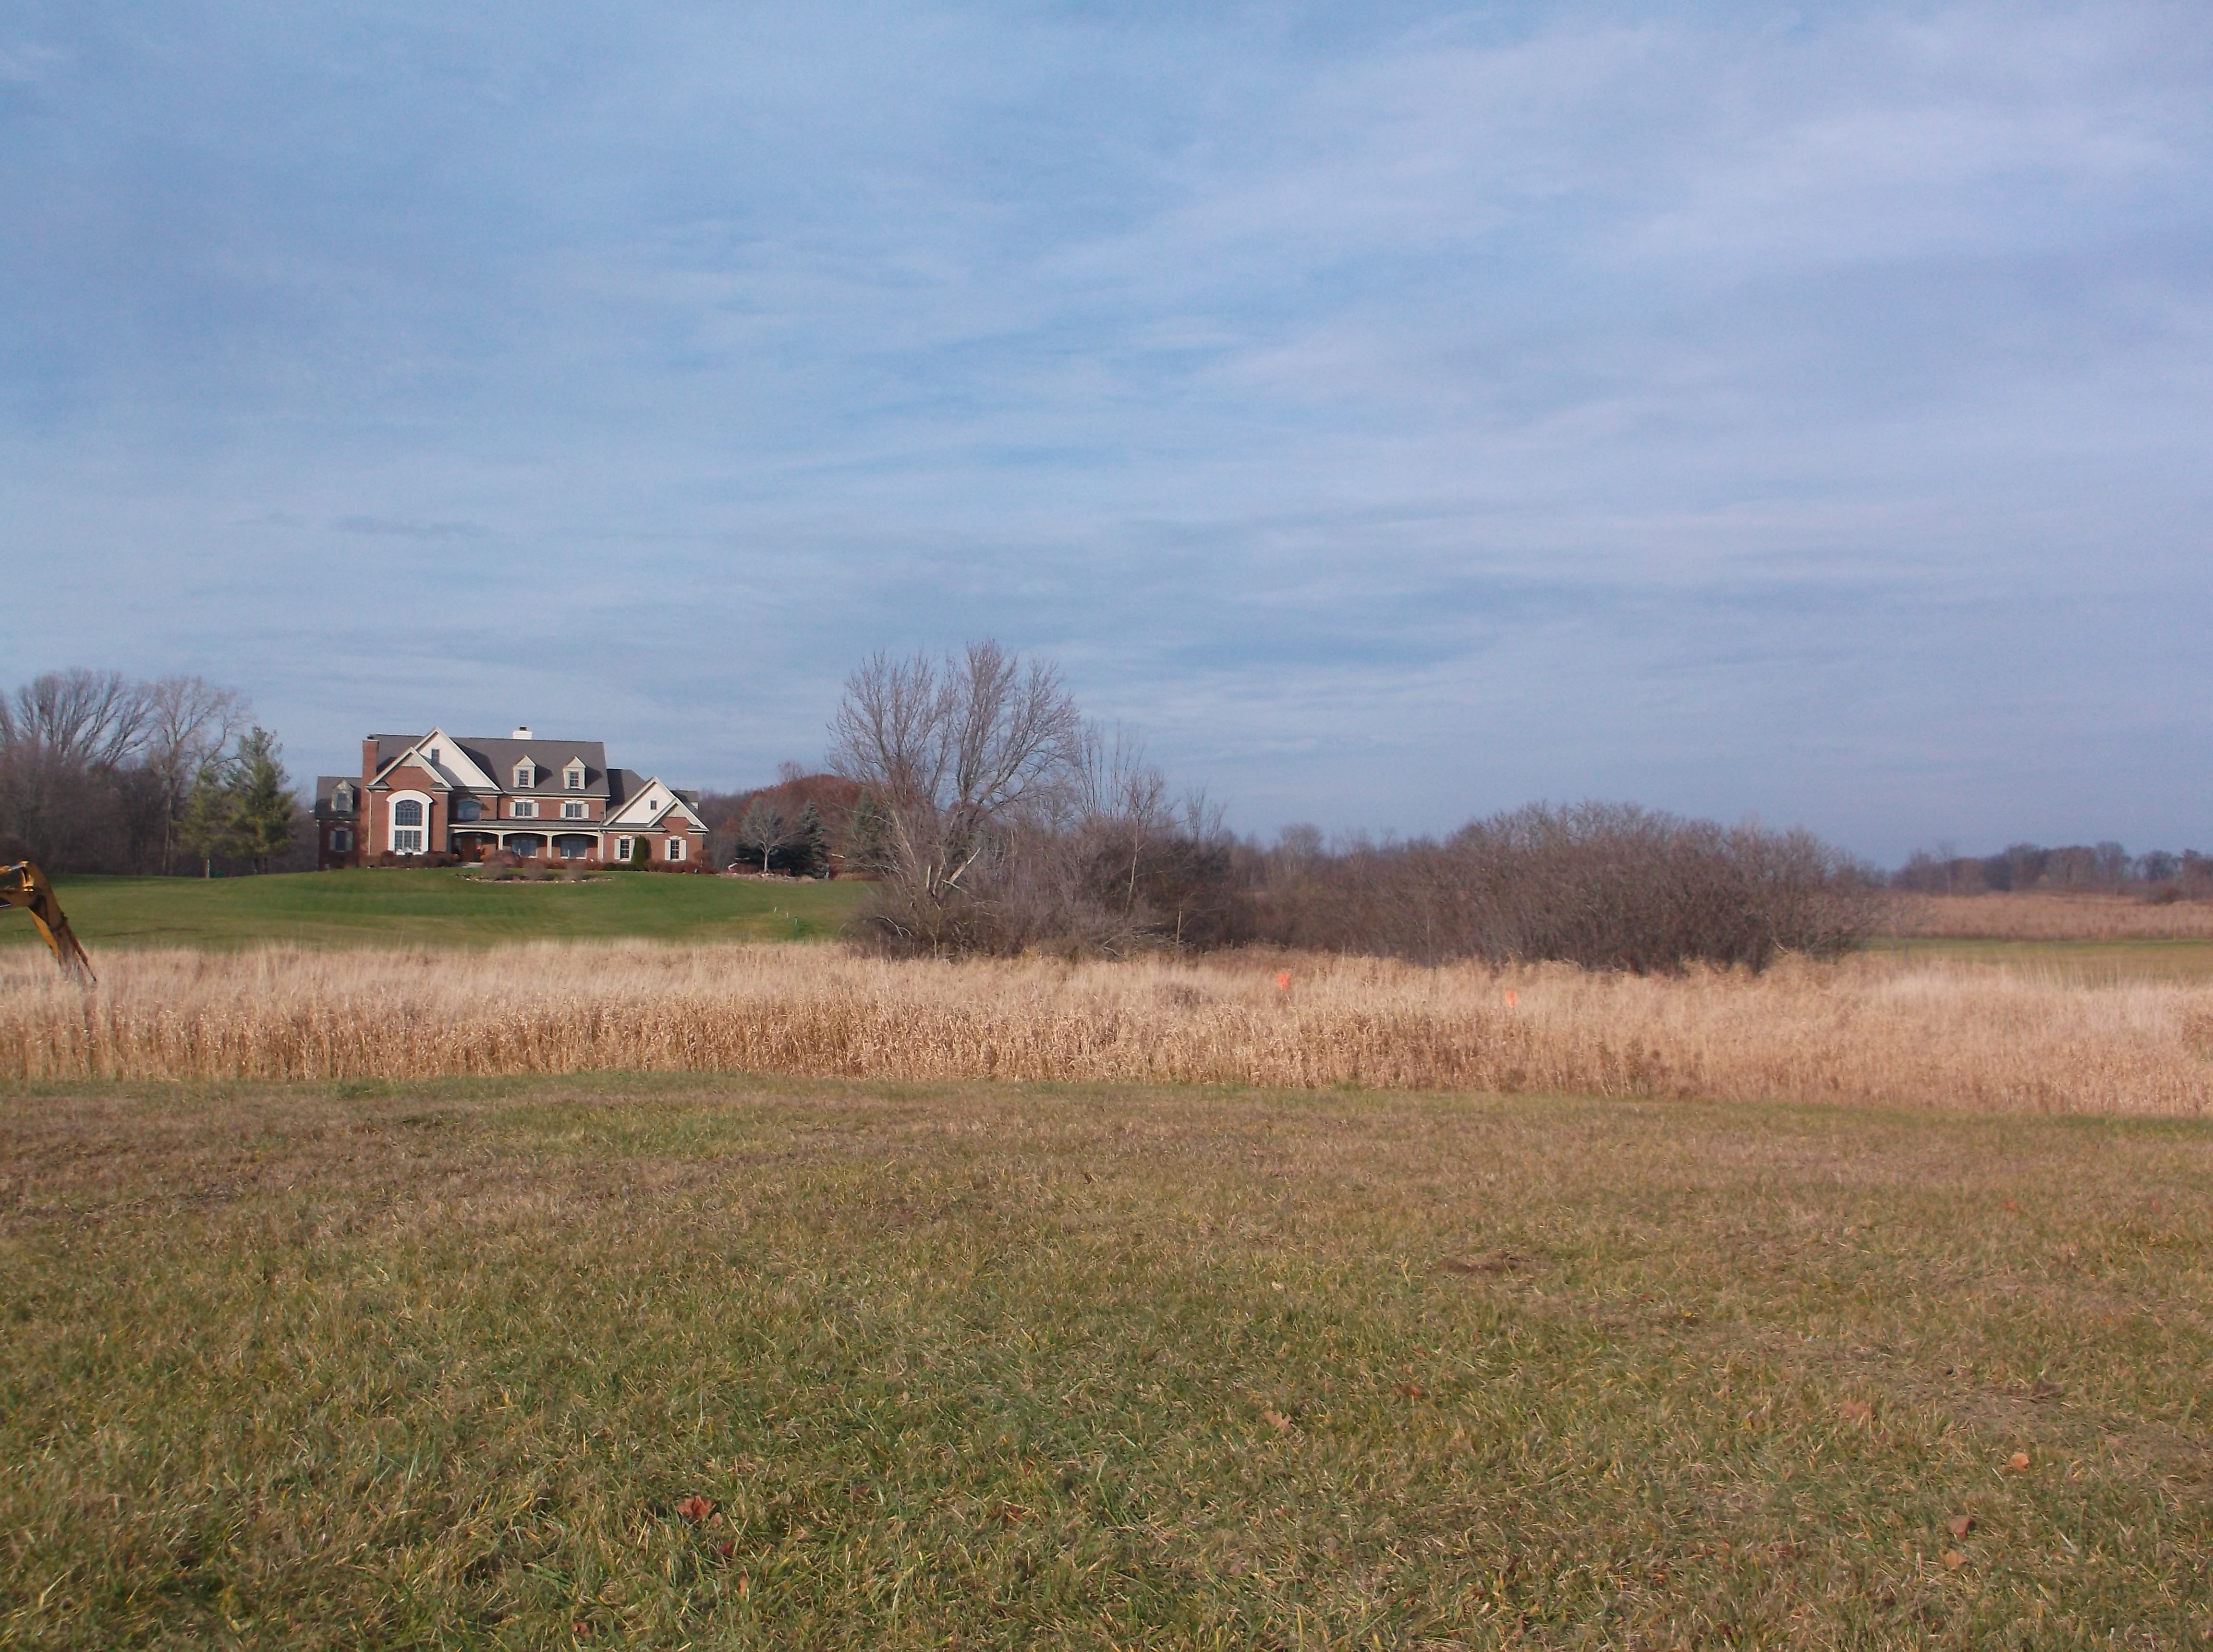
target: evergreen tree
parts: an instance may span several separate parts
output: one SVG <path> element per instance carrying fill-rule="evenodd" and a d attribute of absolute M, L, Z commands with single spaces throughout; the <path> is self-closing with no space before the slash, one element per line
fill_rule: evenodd
<path fill-rule="evenodd" d="M 290 793 L 287 774 L 278 759 L 282 749 L 272 734 L 257 726 L 240 741 L 233 828 L 240 851 L 250 859 L 256 873 L 266 872 L 271 861 L 291 846 L 296 835 L 296 803 Z"/>
<path fill-rule="evenodd" d="M 798 818 L 790 857 L 792 869 L 801 876 L 820 878 L 828 873 L 830 852 L 828 833 L 814 802 L 807 801 Z"/>
<path fill-rule="evenodd" d="M 649 838 L 641 835 L 633 839 L 631 850 L 627 864 L 632 869 L 647 869 L 650 867 L 651 848 Z"/>
<path fill-rule="evenodd" d="M 218 753 L 204 760 L 198 767 L 176 829 L 177 842 L 189 854 L 203 859 L 204 877 L 211 877 L 212 858 L 237 853 L 236 818 L 237 776 L 232 765 Z"/>

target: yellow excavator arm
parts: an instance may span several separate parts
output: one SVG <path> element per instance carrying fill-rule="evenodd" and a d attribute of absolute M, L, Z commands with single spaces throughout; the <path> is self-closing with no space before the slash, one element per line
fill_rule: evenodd
<path fill-rule="evenodd" d="M 29 861 L 0 866 L 0 905 L 24 908 L 30 916 L 64 971 L 91 981 L 95 978 L 82 948 L 75 936 L 45 875 Z"/>

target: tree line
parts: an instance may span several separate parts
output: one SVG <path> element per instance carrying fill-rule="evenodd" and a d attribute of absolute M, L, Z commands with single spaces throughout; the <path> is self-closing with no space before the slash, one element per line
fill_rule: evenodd
<path fill-rule="evenodd" d="M 1929 894 L 1972 895 L 1990 893 L 2047 891 L 2078 893 L 2136 894 L 2155 899 L 2213 899 L 2213 856 L 2195 850 L 2130 853 L 2120 843 L 2108 840 L 2092 845 L 2044 846 L 2020 841 L 1990 856 L 1961 856 L 1950 845 L 1939 845 L 1937 851 L 1916 850 L 1889 880 L 1894 888 Z"/>
<path fill-rule="evenodd" d="M 1442 838 L 1325 840 L 1313 827 L 1287 828 L 1271 846 L 1234 836 L 1204 792 L 1176 793 L 1136 738 L 1087 720 L 1052 668 L 985 641 L 946 656 L 877 655 L 850 674 L 831 723 L 829 773 L 808 774 L 786 764 L 771 786 L 702 797 L 712 864 L 792 876 L 863 875 L 874 885 L 856 921 L 859 938 L 887 952 L 936 955 L 1046 951 L 1107 956 L 1259 943 L 1400 957 L 1417 961 L 1562 960 L 1598 967 L 1662 971 L 1696 962 L 1762 968 L 1783 953 L 1836 955 L 1875 927 L 1886 879 L 1808 834 L 1691 820 L 1621 803 L 1539 806 L 1473 821 Z M 0 851 L 76 872 L 269 869 L 313 847 L 272 734 L 253 723 L 245 696 L 191 676 L 143 682 L 82 670 L 47 674 L 0 701 Z M 2073 850 L 2045 850 L 2033 876 L 2073 875 Z M 2003 875 L 2027 877 L 2032 861 L 2015 856 Z M 2113 875 L 2101 845 L 2092 863 Z"/>
<path fill-rule="evenodd" d="M 1665 971 L 1696 962 L 1762 968 L 1784 952 L 1835 956 L 1869 932 L 1880 917 L 1881 876 L 1804 832 L 1723 826 L 1619 804 L 1537 807 L 1472 822 L 1445 839 L 1326 844 L 1314 828 L 1290 828 L 1271 849 L 1235 838 L 1203 793 L 1176 796 L 1137 741 L 1088 723 L 1048 664 L 1021 661 L 988 641 L 948 657 L 877 655 L 851 674 L 832 724 L 832 771 L 858 789 L 850 853 L 880 881 L 857 919 L 863 936 L 887 952 L 938 955 L 1044 949 L 1112 955 L 1260 942 L 1407 958 L 1415 961 L 1563 960 L 1596 967 Z"/>
<path fill-rule="evenodd" d="M 77 669 L 44 674 L 0 698 L 0 859 L 33 859 L 51 872 L 171 873 L 184 868 L 267 870 L 289 862 L 302 838 L 302 817 L 273 734 L 253 722 L 251 703 L 240 692 L 184 674 L 138 681 L 117 672 Z"/>

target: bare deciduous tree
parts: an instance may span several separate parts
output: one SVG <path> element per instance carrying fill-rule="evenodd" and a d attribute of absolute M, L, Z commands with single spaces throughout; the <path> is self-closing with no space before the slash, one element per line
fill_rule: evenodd
<path fill-rule="evenodd" d="M 251 719 L 251 704 L 239 691 L 216 686 L 197 676 L 175 675 L 147 685 L 144 763 L 159 787 L 162 813 L 162 870 L 169 872 L 176 845 L 176 827 L 203 765 L 224 750 Z"/>
<path fill-rule="evenodd" d="M 241 694 L 186 675 L 137 683 L 113 671 L 76 669 L 46 674 L 0 698 L 0 829 L 52 869 L 146 872 L 171 870 L 178 826 L 198 773 L 232 741 L 247 720 L 247 704 Z"/>
<path fill-rule="evenodd" d="M 852 674 L 831 727 L 832 769 L 868 789 L 881 812 L 887 875 L 895 898 L 886 908 L 884 924 L 930 949 L 961 948 L 978 864 L 1008 853 L 1021 827 L 1055 823 L 1071 802 L 1082 757 L 1082 723 L 1076 705 L 1049 664 L 1024 661 L 988 639 L 947 657 L 875 655 Z"/>
<path fill-rule="evenodd" d="M 58 868 L 85 862 L 90 836 L 112 827 L 120 810 L 115 776 L 142 744 L 146 713 L 144 690 L 117 673 L 78 669 L 44 674 L 0 700 L 0 809 L 4 809 L 3 828 L 43 862 Z"/>

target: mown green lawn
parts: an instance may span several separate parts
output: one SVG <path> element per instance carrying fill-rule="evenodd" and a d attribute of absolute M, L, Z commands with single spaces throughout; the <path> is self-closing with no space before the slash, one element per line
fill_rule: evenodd
<path fill-rule="evenodd" d="M 2198 938 L 2058 941 L 1962 937 L 1914 938 L 1879 937 L 1868 942 L 1865 950 L 1881 955 L 1983 964 L 2054 975 L 2087 984 L 2133 980 L 2201 981 L 2213 977 L 2213 941 Z"/>
<path fill-rule="evenodd" d="M 57 894 L 76 933 L 89 952 L 118 946 L 233 949 L 270 943 L 338 948 L 363 946 L 479 946 L 536 940 L 637 936 L 674 941 L 803 940 L 827 938 L 838 932 L 868 886 L 852 882 L 768 883 L 722 877 L 617 872 L 582 883 L 487 882 L 465 879 L 454 870 L 363 869 L 211 880 L 78 876 L 57 879 Z M 0 912 L 0 944 L 40 945 L 31 922 L 21 913 Z"/>
<path fill-rule="evenodd" d="M 2195 1125 L 1468 1097 L 600 1077 L 375 1088 L 17 1087 L 0 1106 L 0 1643 L 58 1647 L 2162 1647 L 2213 1645 L 2213 1128 Z"/>

